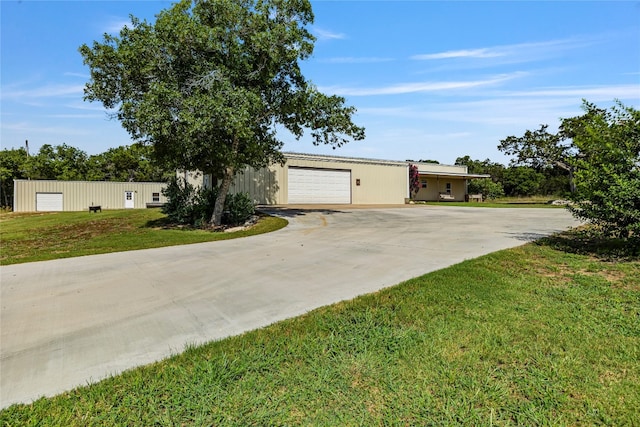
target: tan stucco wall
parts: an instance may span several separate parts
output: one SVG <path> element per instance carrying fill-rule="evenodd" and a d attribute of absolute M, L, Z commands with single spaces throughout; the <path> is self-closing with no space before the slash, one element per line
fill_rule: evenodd
<path fill-rule="evenodd" d="M 134 208 L 145 208 L 147 203 L 153 202 L 152 193 L 159 193 L 161 203 L 166 202 L 166 198 L 162 194 L 162 190 L 167 184 L 159 183 L 84 181 L 23 180 L 14 180 L 14 212 L 36 212 L 36 193 L 63 193 L 63 211 L 79 211 L 88 210 L 89 205 L 99 205 L 104 209 L 124 209 L 124 191 L 134 191 Z"/>

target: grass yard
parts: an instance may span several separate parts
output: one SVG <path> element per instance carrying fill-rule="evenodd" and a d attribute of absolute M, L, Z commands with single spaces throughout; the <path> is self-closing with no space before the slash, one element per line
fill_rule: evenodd
<path fill-rule="evenodd" d="M 165 215 L 158 209 L 137 209 L 135 210 L 107 210 L 100 213 L 77 212 L 39 213 L 0 213 L 0 265 L 4 265 L 122 251 L 195 243 L 243 237 L 277 230 L 286 226 L 287 221 L 281 218 L 263 216 L 256 225 L 247 230 L 227 233 L 202 230 L 166 228 Z"/>
<path fill-rule="evenodd" d="M 493 208 L 564 208 L 564 206 L 554 205 L 548 203 L 554 199 L 550 197 L 538 197 L 507 197 L 481 202 L 449 202 L 445 201 L 435 202 L 424 202 L 424 204 L 438 206 L 478 207 Z"/>
<path fill-rule="evenodd" d="M 29 405 L 15 405 L 0 412 L 1 426 L 42 426 L 307 425 L 497 425 L 581 425 L 640 426 L 640 261 L 635 257 L 604 258 L 586 244 L 573 245 L 576 236 L 563 236 L 484 256 L 409 281 L 389 289 L 331 306 L 239 336 L 188 349 L 181 355 L 48 399 L 41 399 Z"/>

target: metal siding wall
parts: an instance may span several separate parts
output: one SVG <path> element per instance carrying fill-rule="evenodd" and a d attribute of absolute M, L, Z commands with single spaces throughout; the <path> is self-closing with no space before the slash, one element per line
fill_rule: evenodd
<path fill-rule="evenodd" d="M 408 196 L 408 166 L 366 164 L 344 161 L 320 161 L 296 159 L 288 159 L 287 166 L 325 169 L 352 170 L 352 204 L 403 204 Z M 356 179 L 361 179 L 361 186 L 356 186 Z M 284 203 L 287 199 L 285 194 Z"/>
<path fill-rule="evenodd" d="M 322 169 L 351 170 L 351 178 L 352 204 L 403 204 L 408 196 L 408 166 L 350 162 L 337 160 L 288 159 L 284 168 L 278 164 L 265 168 L 257 170 L 250 168 L 245 169 L 244 173 L 236 175 L 229 193 L 233 194 L 241 192 L 248 193 L 257 204 L 287 204 L 288 196 L 288 167 L 296 167 Z M 361 185 L 356 187 L 356 179 L 360 179 Z"/>
<path fill-rule="evenodd" d="M 63 192 L 63 211 L 79 211 L 88 210 L 89 205 L 99 205 L 104 209 L 124 209 L 124 191 L 135 191 L 134 208 L 146 208 L 146 202 L 152 202 L 152 192 L 160 193 L 160 202 L 166 202 L 166 197 L 161 193 L 166 184 L 162 183 L 111 182 L 57 181 L 25 180 L 15 180 L 14 185 L 14 212 L 35 212 L 35 193 L 40 192 Z"/>
<path fill-rule="evenodd" d="M 280 177 L 283 169 L 280 165 L 273 165 L 273 166 L 256 170 L 252 168 L 246 168 L 243 173 L 237 174 L 230 190 L 230 194 L 243 193 L 248 193 L 254 202 L 258 204 L 279 204 Z"/>
<path fill-rule="evenodd" d="M 360 164 L 354 164 L 352 172 L 353 204 L 404 204 L 406 196 L 408 198 L 408 166 L 399 166 Z M 357 179 L 360 179 L 360 186 L 357 186 Z"/>

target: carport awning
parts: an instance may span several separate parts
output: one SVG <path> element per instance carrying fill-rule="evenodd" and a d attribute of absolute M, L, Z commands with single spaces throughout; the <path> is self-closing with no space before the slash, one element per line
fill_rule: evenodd
<path fill-rule="evenodd" d="M 458 173 L 436 172 L 425 172 L 419 171 L 419 176 L 423 176 L 435 178 L 447 178 L 470 179 L 474 179 L 489 178 L 492 176 L 488 174 L 480 174 Z"/>

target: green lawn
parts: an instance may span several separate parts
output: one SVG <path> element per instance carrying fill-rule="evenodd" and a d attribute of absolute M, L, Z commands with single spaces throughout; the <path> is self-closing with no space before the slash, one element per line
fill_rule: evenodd
<path fill-rule="evenodd" d="M 589 248 L 590 242 L 575 243 L 576 236 L 554 238 L 477 258 L 409 281 L 383 291 L 324 308 L 250 333 L 190 349 L 180 355 L 50 399 L 41 399 L 30 405 L 16 405 L 0 412 L 0 425 L 64 426 L 285 425 L 498 425 L 590 425 L 632 426 L 640 423 L 640 260 L 631 256 L 601 257 L 602 248 Z"/>
<path fill-rule="evenodd" d="M 416 203 L 437 206 L 447 206 L 470 207 L 499 208 L 564 208 L 564 206 L 556 205 L 549 203 L 557 198 L 541 196 L 534 196 L 532 197 L 505 197 L 497 199 L 489 200 L 482 202 L 450 202 L 446 201 L 426 202 L 418 202 Z"/>
<path fill-rule="evenodd" d="M 267 216 L 263 216 L 257 224 L 246 230 L 228 233 L 167 227 L 164 214 L 158 209 L 141 209 L 137 210 L 107 210 L 100 213 L 77 212 L 39 213 L 0 213 L 0 265 L 4 265 L 104 253 L 204 242 L 242 237 L 273 231 L 284 227 L 288 223 L 285 219 Z"/>

